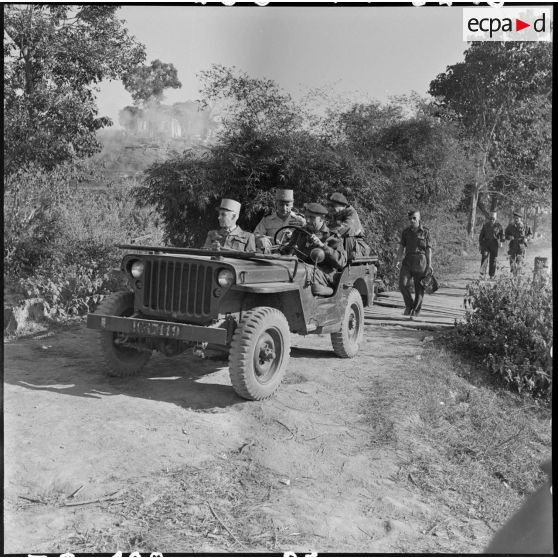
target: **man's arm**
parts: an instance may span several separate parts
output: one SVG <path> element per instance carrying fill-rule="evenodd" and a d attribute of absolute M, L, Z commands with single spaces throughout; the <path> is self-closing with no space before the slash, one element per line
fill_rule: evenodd
<path fill-rule="evenodd" d="M 504 231 L 503 227 L 499 224 L 498 223 L 499 229 L 498 236 L 498 240 L 500 243 L 504 242 L 505 238 Z"/>
<path fill-rule="evenodd" d="M 429 246 L 426 250 L 426 258 L 427 262 L 426 262 L 428 267 L 432 268 L 432 248 L 430 247 Z"/>
<path fill-rule="evenodd" d="M 259 236 L 266 236 L 267 234 L 267 228 L 266 230 L 264 219 L 265 221 L 265 217 L 260 220 L 260 221 L 254 230 L 254 235 Z"/>
<path fill-rule="evenodd" d="M 347 256 L 345 251 L 342 247 L 342 243 L 339 243 L 336 248 L 327 245 L 323 247 L 325 254 L 324 262 L 332 266 L 340 271 L 346 265 L 347 261 Z"/>
<path fill-rule="evenodd" d="M 248 238 L 245 250 L 247 252 L 256 252 L 255 236 L 251 233 L 248 233 Z"/>
<path fill-rule="evenodd" d="M 426 259 L 427 266 L 431 271 L 432 269 L 432 248 L 431 243 L 430 234 L 428 230 L 426 230 L 426 235 L 425 233 L 426 241 Z"/>
<path fill-rule="evenodd" d="M 513 239 L 514 237 L 514 229 L 512 225 L 508 225 L 505 231 L 505 239 L 508 240 L 508 241 Z"/>
<path fill-rule="evenodd" d="M 215 231 L 209 231 L 206 238 L 203 248 L 206 249 L 212 249 L 214 246 L 215 241 L 216 243 Z"/>

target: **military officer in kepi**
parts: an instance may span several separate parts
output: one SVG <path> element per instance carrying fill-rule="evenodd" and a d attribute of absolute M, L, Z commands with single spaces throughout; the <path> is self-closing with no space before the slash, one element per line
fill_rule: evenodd
<path fill-rule="evenodd" d="M 241 210 L 241 205 L 238 201 L 224 198 L 221 202 L 218 212 L 219 230 L 209 230 L 204 246 L 205 249 L 220 250 L 221 248 L 248 252 L 256 252 L 255 239 L 253 234 L 243 230 L 236 224 Z"/>
<path fill-rule="evenodd" d="M 399 289 L 403 296 L 405 304 L 404 314 L 412 319 L 420 314 L 425 289 L 421 281 L 432 271 L 431 261 L 432 255 L 432 250 L 429 230 L 420 222 L 420 211 L 412 210 L 407 213 L 411 225 L 402 231 L 397 259 L 400 264 Z M 414 282 L 415 299 L 413 300 L 409 287 L 411 278 Z"/>
<path fill-rule="evenodd" d="M 496 271 L 496 264 L 499 246 L 500 248 L 504 240 L 504 231 L 502 225 L 497 220 L 497 212 L 490 212 L 489 220 L 484 223 L 479 236 L 479 248 L 481 255 L 481 266 L 480 275 L 483 280 L 486 276 L 486 269 L 488 263 L 488 270 L 489 278 L 493 278 Z"/>
<path fill-rule="evenodd" d="M 331 231 L 336 233 L 345 240 L 345 246 L 347 253 L 349 259 L 360 256 L 368 256 L 371 250 L 364 240 L 364 230 L 362 226 L 356 210 L 349 203 L 345 196 L 341 193 L 335 192 L 328 197 L 328 204 L 331 209 L 330 219 L 328 225 Z"/>
<path fill-rule="evenodd" d="M 293 189 L 277 189 L 275 196 L 275 210 L 270 215 L 263 217 L 254 230 L 254 234 L 256 238 L 256 245 L 257 249 L 265 253 L 270 253 L 274 240 L 274 236 L 279 229 L 286 226 L 304 226 L 306 222 L 303 216 L 297 214 L 293 212 L 294 196 Z M 282 238 L 277 238 L 279 244 Z M 285 229 L 284 234 L 290 233 Z"/>
<path fill-rule="evenodd" d="M 296 255 L 303 263 L 307 272 L 308 282 L 311 286 L 312 293 L 317 296 L 328 296 L 332 294 L 335 286 L 335 275 L 337 271 L 341 271 L 348 261 L 341 239 L 332 235 L 325 223 L 325 218 L 329 211 L 320 203 L 307 203 L 305 209 L 305 216 L 307 223 L 303 229 L 294 231 L 288 243 L 280 248 L 280 253 Z M 317 260 L 316 255 L 323 257 Z M 314 253 L 314 261 L 310 255 Z"/>
<path fill-rule="evenodd" d="M 510 268 L 511 272 L 514 276 L 518 275 L 523 264 L 528 238 L 529 240 L 532 236 L 531 228 L 522 221 L 522 213 L 518 211 L 514 211 L 513 216 L 513 223 L 511 223 L 506 227 L 505 234 L 506 240 L 509 240 L 508 252 L 510 260 Z"/>

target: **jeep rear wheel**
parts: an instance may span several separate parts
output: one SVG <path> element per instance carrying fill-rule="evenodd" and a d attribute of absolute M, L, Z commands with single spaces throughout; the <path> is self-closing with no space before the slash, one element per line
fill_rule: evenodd
<path fill-rule="evenodd" d="M 363 338 L 364 330 L 364 311 L 363 302 L 359 291 L 353 288 L 349 293 L 347 300 L 347 304 L 340 331 L 335 333 L 330 334 L 333 349 L 336 355 L 342 358 L 351 358 L 357 355 Z"/>
<path fill-rule="evenodd" d="M 120 377 L 132 376 L 139 373 L 151 357 L 151 352 L 147 350 L 134 348 L 131 342 L 127 345 L 127 336 L 123 333 L 101 330 L 99 334 L 99 343 L 106 375 Z M 133 314 L 134 293 L 126 292 L 117 292 L 106 297 L 98 307 L 95 313 L 116 316 L 129 316 Z"/>
<path fill-rule="evenodd" d="M 243 317 L 233 336 L 229 356 L 229 369 L 230 377 L 233 388 L 238 395 L 249 400 L 260 400 L 268 398 L 276 391 L 283 379 L 288 364 L 290 352 L 290 333 L 288 323 L 285 317 L 279 310 L 269 307 L 257 307 L 246 312 Z"/>

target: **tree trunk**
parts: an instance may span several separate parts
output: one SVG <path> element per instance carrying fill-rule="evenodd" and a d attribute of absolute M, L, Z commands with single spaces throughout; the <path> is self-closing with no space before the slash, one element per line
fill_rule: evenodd
<path fill-rule="evenodd" d="M 471 203 L 467 231 L 470 238 L 473 238 L 475 229 L 477 205 L 479 196 L 479 188 L 478 184 L 475 184 L 472 191 L 471 198 Z"/>
<path fill-rule="evenodd" d="M 538 206 L 535 210 L 533 217 L 533 223 L 532 232 L 534 238 L 537 232 L 539 221 L 539 215 Z"/>

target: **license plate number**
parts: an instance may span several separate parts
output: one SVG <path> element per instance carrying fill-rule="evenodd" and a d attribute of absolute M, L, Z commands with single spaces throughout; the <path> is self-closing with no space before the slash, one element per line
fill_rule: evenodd
<path fill-rule="evenodd" d="M 180 333 L 180 326 L 173 324 L 167 324 L 144 322 L 134 321 L 132 324 L 132 332 L 138 335 L 145 336 L 175 337 L 179 337 Z"/>

